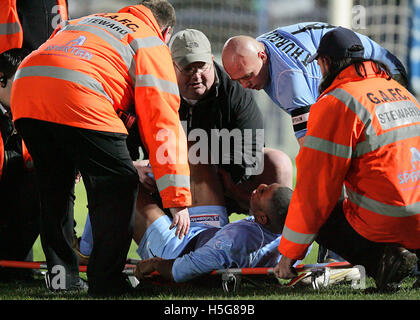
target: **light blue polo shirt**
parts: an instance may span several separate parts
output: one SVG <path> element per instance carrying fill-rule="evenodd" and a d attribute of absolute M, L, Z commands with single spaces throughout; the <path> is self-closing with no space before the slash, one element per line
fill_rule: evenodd
<path fill-rule="evenodd" d="M 305 112 L 298 112 L 301 108 L 308 107 L 316 102 L 318 95 L 319 97 L 318 89 L 322 76 L 320 68 L 316 60 L 309 64 L 306 62 L 310 56 L 316 52 L 322 37 L 325 33 L 334 29 L 335 27 L 325 23 L 315 22 L 307 22 L 279 28 L 271 31 L 258 37 L 257 40 L 264 44 L 270 61 L 269 66 L 270 80 L 264 89 L 273 101 L 281 108 L 291 115 L 294 126 L 300 123 L 306 123 L 309 113 L 309 109 Z M 404 68 L 400 61 L 388 51 L 372 40 L 362 34 L 357 34 L 361 40 L 365 50 L 364 54 L 366 59 L 372 59 L 380 61 L 388 65 L 393 74 L 399 74 Z M 306 133 L 306 124 L 304 129 L 295 129 L 295 134 L 297 138 L 303 137 Z M 292 113 L 300 113 L 298 116 L 292 115 Z"/>

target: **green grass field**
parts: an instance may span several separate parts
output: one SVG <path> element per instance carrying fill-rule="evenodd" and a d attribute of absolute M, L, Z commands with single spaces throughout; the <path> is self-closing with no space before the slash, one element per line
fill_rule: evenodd
<path fill-rule="evenodd" d="M 209 286 L 207 282 L 203 285 L 193 285 L 189 284 L 180 286 L 168 285 L 145 284 L 138 287 L 136 294 L 125 297 L 114 297 L 115 300 L 156 300 L 160 301 L 173 300 L 205 301 L 224 300 L 258 300 L 262 301 L 275 300 L 351 300 L 420 300 L 420 289 L 410 289 L 415 278 L 410 278 L 405 281 L 401 290 L 397 293 L 383 294 L 369 292 L 374 286 L 373 279 L 367 279 L 367 290 L 352 289 L 350 284 L 336 285 L 319 290 L 314 290 L 310 287 L 302 288 L 288 288 L 282 287 L 275 281 L 251 284 L 244 281 L 237 292 L 233 294 L 224 294 L 220 279 L 213 278 L 214 282 Z M 49 292 L 45 287 L 43 278 L 40 276 L 35 280 L 29 283 L 21 282 L 0 283 L 0 300 L 78 300 L 93 299 L 85 293 L 71 294 L 57 294 Z M 86 197 L 83 184 L 79 183 L 76 188 L 75 218 L 77 222 L 76 233 L 81 236 L 87 212 L 86 203 Z M 34 261 L 41 261 L 45 259 L 40 243 L 39 238 L 34 247 Z M 315 263 L 317 253 L 317 245 L 315 244 L 312 251 L 304 261 L 306 263 Z M 136 246 L 133 241 L 129 254 L 129 258 L 139 258 L 135 252 Z M 232 220 L 244 217 L 239 215 L 231 215 Z"/>

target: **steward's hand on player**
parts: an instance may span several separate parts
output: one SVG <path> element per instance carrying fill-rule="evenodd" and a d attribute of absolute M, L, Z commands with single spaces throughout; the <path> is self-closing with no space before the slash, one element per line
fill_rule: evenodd
<path fill-rule="evenodd" d="M 173 217 L 172 226 L 171 224 L 170 229 L 174 228 L 176 225 L 176 233 L 175 233 L 179 238 L 180 239 L 188 233 L 190 225 L 190 219 L 188 209 L 185 207 L 180 207 L 176 208 L 170 208 L 170 211 Z"/>
<path fill-rule="evenodd" d="M 158 191 L 157 187 L 156 182 L 151 176 L 153 176 L 152 168 L 149 165 L 149 161 L 147 160 L 138 160 L 133 162 L 133 164 L 136 169 L 138 173 L 139 177 L 141 183 L 150 194 L 154 193 Z"/>

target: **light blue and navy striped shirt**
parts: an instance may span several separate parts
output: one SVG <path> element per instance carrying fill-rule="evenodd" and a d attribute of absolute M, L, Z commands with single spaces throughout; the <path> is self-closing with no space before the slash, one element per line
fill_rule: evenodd
<path fill-rule="evenodd" d="M 324 23 L 316 22 L 307 22 L 279 28 L 260 36 L 256 39 L 264 44 L 270 61 L 270 80 L 264 89 L 273 101 L 292 116 L 296 138 L 302 138 L 306 133 L 306 124 L 309 113 L 309 106 L 316 102 L 318 95 L 318 87 L 322 78 L 321 70 L 316 60 L 311 63 L 306 62 L 311 55 L 315 54 L 323 35 L 336 27 Z M 361 40 L 365 51 L 365 58 L 381 61 L 389 66 L 392 74 L 400 74 L 402 69 L 405 73 L 404 66 L 394 55 L 366 36 L 357 34 Z"/>

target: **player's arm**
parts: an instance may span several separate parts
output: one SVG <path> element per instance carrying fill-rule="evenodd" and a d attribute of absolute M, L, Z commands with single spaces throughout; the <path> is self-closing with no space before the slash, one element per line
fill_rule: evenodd
<path fill-rule="evenodd" d="M 172 267 L 175 260 L 171 259 L 171 260 L 164 259 L 157 257 L 149 259 L 142 260 L 137 263 L 134 274 L 139 281 L 146 279 L 151 274 L 156 271 L 164 278 L 168 280 L 173 281 L 172 271 Z"/>
<path fill-rule="evenodd" d="M 380 61 L 388 66 L 394 79 L 407 88 L 408 84 L 408 77 L 407 72 L 402 62 L 394 55 L 386 49 L 368 37 L 362 34 L 356 33 L 360 39 L 363 45 L 364 49 L 364 58 L 369 59 Z"/>
<path fill-rule="evenodd" d="M 275 90 L 277 98 L 283 109 L 291 116 L 293 128 L 296 137 L 300 143 L 298 144 L 304 143 L 300 139 L 306 135 L 307 129 L 307 124 L 309 117 L 310 108 L 315 103 L 318 96 L 318 92 L 317 81 L 309 81 L 305 76 L 302 70 L 294 69 L 292 70 L 288 70 L 279 75 L 276 82 L 276 86 Z"/>
<path fill-rule="evenodd" d="M 231 267 L 233 263 L 232 259 L 232 255 L 234 236 L 230 233 L 219 231 L 204 245 L 191 252 L 180 257 L 175 260 L 172 269 L 172 274 L 175 282 L 185 282 L 193 279 L 199 276 L 207 274 L 214 270 L 227 268 Z"/>
<path fill-rule="evenodd" d="M 302 148 L 304 143 L 304 138 L 306 134 L 307 130 L 307 123 L 309 118 L 309 114 L 311 105 L 299 106 L 298 103 L 298 99 L 295 100 L 293 108 L 290 113 L 294 132 L 299 144 L 300 148 Z"/>

